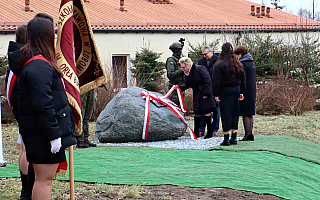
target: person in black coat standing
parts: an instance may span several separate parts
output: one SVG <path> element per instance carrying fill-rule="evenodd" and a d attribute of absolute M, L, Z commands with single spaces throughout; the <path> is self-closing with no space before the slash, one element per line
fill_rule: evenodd
<path fill-rule="evenodd" d="M 234 51 L 235 56 L 236 56 L 243 65 L 245 73 L 246 79 L 246 92 L 244 96 L 244 100 L 240 102 L 240 116 L 243 116 L 243 123 L 245 131 L 245 135 L 242 140 L 243 141 L 253 141 L 254 137 L 252 133 L 253 127 L 253 115 L 255 115 L 256 93 L 256 67 L 253 58 L 246 47 L 242 46 L 237 46 Z"/>
<path fill-rule="evenodd" d="M 20 200 L 27 200 L 31 199 L 33 185 L 34 181 L 34 177 L 32 164 L 27 162 L 26 157 L 26 153 L 25 146 L 23 142 L 21 134 L 19 134 L 19 138 L 17 143 L 21 146 L 20 150 L 19 159 L 19 167 L 22 185 Z M 8 65 L 5 82 L 7 95 L 8 101 L 10 98 L 10 105 L 15 117 L 16 105 L 17 101 L 16 97 L 17 87 L 14 80 L 11 84 L 11 80 L 13 75 L 11 70 L 12 66 Z M 10 41 L 8 48 L 8 53 L 16 51 L 20 49 L 27 41 L 27 25 L 23 24 L 18 27 L 16 33 L 16 42 Z"/>
<path fill-rule="evenodd" d="M 32 200 L 49 200 L 51 196 L 52 182 L 57 169 L 60 162 L 64 162 L 66 158 L 64 149 L 76 143 L 74 132 L 74 121 L 61 78 L 62 74 L 56 63 L 54 39 L 55 39 L 54 24 L 48 19 L 35 17 L 27 24 L 27 41 L 26 45 L 17 51 L 9 52 L 8 56 L 10 66 L 13 66 L 12 70 L 14 74 L 18 76 L 17 83 L 17 101 L 15 114 L 26 150 L 27 160 L 33 164 L 35 175 L 35 182 L 33 187 L 32 196 Z M 35 59 L 36 56 L 42 59 Z"/>
<path fill-rule="evenodd" d="M 213 50 L 210 46 L 206 45 L 205 44 L 202 48 L 202 52 L 203 58 L 202 58 L 198 61 L 198 65 L 202 65 L 205 66 L 208 71 L 211 78 L 212 78 L 213 65 L 215 64 L 218 58 L 218 56 L 214 54 Z M 213 112 L 212 129 L 213 135 L 217 135 L 217 132 L 219 128 L 219 115 L 220 111 L 219 107 L 219 103 L 216 104 L 216 108 Z M 206 125 L 206 121 L 204 115 L 201 115 L 200 126 L 199 130 L 199 134 L 200 136 L 204 135 Z"/>
<path fill-rule="evenodd" d="M 208 134 L 206 135 L 205 139 L 212 137 L 211 120 L 211 113 L 215 107 L 215 102 L 214 98 L 212 94 L 212 83 L 211 79 L 207 70 L 204 66 L 199 65 L 195 65 L 191 60 L 192 59 L 185 57 L 179 58 L 179 63 L 185 75 L 185 82 L 183 85 L 179 85 L 180 89 L 183 91 L 191 87 L 193 91 L 193 99 L 194 121 L 194 132 L 196 137 L 199 138 L 200 116 L 202 113 L 205 117 L 207 125 L 207 130 Z"/>
<path fill-rule="evenodd" d="M 243 93 L 245 93 L 245 77 L 243 67 L 239 60 L 235 57 L 233 52 L 233 48 L 231 44 L 227 42 L 222 45 L 222 50 L 220 54 L 217 62 L 214 67 L 212 81 L 213 94 L 215 97 L 217 102 L 220 102 L 220 110 L 221 114 L 222 126 L 224 134 L 224 140 L 220 145 L 227 146 L 233 144 L 237 144 L 237 136 L 239 113 L 239 101 L 243 100 Z M 230 141 L 229 139 L 230 131 L 232 131 L 232 135 Z"/>

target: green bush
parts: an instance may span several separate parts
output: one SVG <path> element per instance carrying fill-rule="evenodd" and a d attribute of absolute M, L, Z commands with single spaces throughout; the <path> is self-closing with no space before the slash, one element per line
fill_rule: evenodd
<path fill-rule="evenodd" d="M 276 74 L 276 69 L 278 65 L 276 61 L 280 61 L 280 58 L 278 58 L 279 54 L 278 55 L 280 45 L 283 44 L 283 39 L 276 41 L 271 38 L 271 35 L 269 35 L 265 38 L 264 38 L 257 34 L 253 35 L 247 34 L 245 34 L 240 41 L 240 45 L 246 46 L 253 57 L 256 65 L 257 75 L 262 76 L 272 76 Z"/>
<path fill-rule="evenodd" d="M 291 78 L 303 82 L 305 82 L 309 85 L 320 84 L 320 80 L 319 76 L 320 70 L 320 63 L 319 38 L 312 37 L 307 34 L 305 35 L 297 33 L 294 41 L 289 42 L 285 42 L 284 38 L 280 38 L 276 40 L 271 38 L 271 34 L 263 37 L 258 34 L 250 35 L 252 34 L 245 34 L 240 41 L 240 45 L 246 46 L 253 57 L 256 65 L 257 75 L 263 77 L 280 77 Z"/>
<path fill-rule="evenodd" d="M 2 76 L 6 74 L 6 71 L 8 63 L 7 56 L 4 56 L 0 57 L 0 76 Z"/>
<path fill-rule="evenodd" d="M 146 48 L 142 48 L 140 52 L 136 52 L 135 57 L 134 59 L 131 59 L 132 65 L 133 63 L 133 67 L 131 70 L 133 74 L 137 81 L 137 86 L 145 88 L 147 90 L 151 91 L 155 91 L 157 92 L 161 90 L 160 86 L 157 83 L 159 79 L 161 79 L 165 71 L 164 72 L 165 67 L 165 63 L 157 61 L 160 57 L 162 53 L 153 52 L 153 51 Z"/>

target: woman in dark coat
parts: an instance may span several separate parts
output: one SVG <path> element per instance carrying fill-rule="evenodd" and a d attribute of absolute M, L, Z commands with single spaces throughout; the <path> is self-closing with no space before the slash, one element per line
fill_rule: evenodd
<path fill-rule="evenodd" d="M 237 46 L 234 51 L 234 53 L 239 60 L 243 65 L 245 73 L 246 79 L 246 92 L 244 96 L 244 100 L 240 103 L 240 116 L 243 116 L 243 123 L 245 131 L 245 135 L 242 140 L 243 141 L 248 141 L 246 140 L 253 141 L 254 137 L 252 133 L 253 125 L 253 115 L 255 115 L 256 93 L 256 67 L 252 57 L 247 48 L 243 46 Z"/>
<path fill-rule="evenodd" d="M 23 143 L 21 134 L 19 134 L 19 138 L 17 144 L 21 145 L 19 157 L 19 167 L 22 185 L 20 199 L 31 199 L 32 189 L 34 180 L 34 176 L 32 176 L 29 172 L 29 177 L 28 175 L 28 171 L 31 172 L 33 171 L 32 164 L 30 164 L 30 169 L 28 169 L 29 164 L 26 159 L 26 153 L 24 143 Z M 16 33 L 16 42 L 10 41 L 9 44 L 8 49 L 8 53 L 11 52 L 19 50 L 27 41 L 27 26 L 28 25 L 24 24 L 18 27 Z M 10 86 L 11 86 L 11 91 L 10 96 L 7 96 L 8 100 L 10 99 L 10 105 L 14 114 L 15 111 L 17 101 L 15 97 L 15 94 L 17 90 L 16 84 L 11 85 L 10 81 L 13 75 L 11 70 L 12 66 L 8 65 L 5 81 L 7 95 L 9 95 Z M 9 84 L 8 82 L 9 79 Z"/>
<path fill-rule="evenodd" d="M 201 114 L 204 114 L 206 120 L 207 126 L 207 133 L 208 133 L 205 137 L 205 139 L 212 137 L 211 118 L 211 113 L 214 109 L 216 104 L 214 98 L 212 94 L 212 84 L 210 76 L 206 68 L 200 65 L 196 65 L 192 62 L 190 58 L 184 57 L 179 59 L 179 63 L 185 74 L 185 83 L 179 86 L 183 91 L 191 87 L 193 91 L 193 99 L 194 121 L 194 131 L 197 138 L 199 137 L 200 117 Z"/>
<path fill-rule="evenodd" d="M 19 130 L 22 136 L 26 151 L 27 160 L 33 164 L 35 175 L 35 181 L 32 194 L 32 200 L 40 199 L 49 200 L 51 196 L 51 187 L 53 179 L 59 163 L 66 160 L 65 152 L 65 148 L 76 143 L 74 132 L 74 121 L 61 78 L 62 75 L 56 63 L 54 44 L 54 40 L 55 36 L 53 23 L 47 19 L 35 17 L 27 24 L 27 43 L 23 48 L 8 54 L 11 69 L 18 77 L 17 82 L 17 101 L 15 115 L 19 124 Z M 35 55 L 48 60 L 35 59 Z"/>
<path fill-rule="evenodd" d="M 226 146 L 232 144 L 237 144 L 237 136 L 239 113 L 239 101 L 243 100 L 243 94 L 245 91 L 245 77 L 243 67 L 239 60 L 235 58 L 232 45 L 227 42 L 222 45 L 222 50 L 216 63 L 214 67 L 212 80 L 213 90 L 213 94 L 216 98 L 216 101 L 220 102 L 220 109 L 222 125 L 223 130 L 224 134 L 224 141 L 220 144 Z M 230 131 L 232 131 L 232 135 L 230 141 L 229 139 Z"/>

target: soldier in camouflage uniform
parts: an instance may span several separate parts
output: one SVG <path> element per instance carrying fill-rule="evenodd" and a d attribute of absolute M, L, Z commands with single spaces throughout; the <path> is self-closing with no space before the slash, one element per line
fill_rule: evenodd
<path fill-rule="evenodd" d="M 94 89 L 91 90 L 81 95 L 80 96 L 81 100 L 82 114 L 82 122 L 83 124 L 82 129 L 82 133 L 78 136 L 76 136 L 77 142 L 77 147 L 80 148 L 96 147 L 96 144 L 93 143 L 88 140 L 89 134 L 89 121 L 91 117 L 93 111 L 95 98 L 95 94 Z"/>
<path fill-rule="evenodd" d="M 180 58 L 182 53 L 183 43 L 175 42 L 171 44 L 169 48 L 173 53 L 171 57 L 167 58 L 166 64 L 167 76 L 169 80 L 168 89 L 169 87 L 169 91 L 173 85 L 182 85 L 185 81 L 185 77 L 184 73 L 179 64 L 178 61 Z M 175 104 L 179 106 L 179 100 L 177 92 L 176 93 L 176 89 L 169 97 Z M 184 93 L 183 91 L 183 95 L 184 97 Z"/>

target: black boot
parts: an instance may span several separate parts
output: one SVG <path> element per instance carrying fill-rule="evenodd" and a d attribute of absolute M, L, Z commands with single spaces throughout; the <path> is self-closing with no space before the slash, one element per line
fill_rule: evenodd
<path fill-rule="evenodd" d="M 89 148 L 90 147 L 89 144 L 88 144 L 84 141 L 78 141 L 76 146 L 78 147 L 76 148 Z"/>
<path fill-rule="evenodd" d="M 27 186 L 27 175 L 22 174 L 21 170 L 20 172 L 21 179 L 22 185 L 22 186 L 21 192 L 20 199 L 24 199 L 27 198 L 27 188 L 26 190 Z"/>
<path fill-rule="evenodd" d="M 195 116 L 194 117 L 194 129 L 195 137 L 198 138 L 199 138 L 199 134 L 200 122 L 200 115 L 199 117 Z"/>
<path fill-rule="evenodd" d="M 224 146 L 230 146 L 229 139 L 229 134 L 224 134 L 224 141 L 219 145 Z"/>
<path fill-rule="evenodd" d="M 26 189 L 27 191 L 27 197 L 24 199 L 22 200 L 31 200 L 33 187 L 34 186 L 35 178 L 34 169 L 32 163 L 29 162 L 28 168 L 27 183 Z"/>
<path fill-rule="evenodd" d="M 207 133 L 205 137 L 203 138 L 206 139 L 211 138 L 213 136 L 212 133 L 211 117 L 212 116 L 205 116 L 207 127 Z"/>
<path fill-rule="evenodd" d="M 232 135 L 229 141 L 230 144 L 235 145 L 237 144 L 237 132 L 233 133 L 232 134 Z"/>
<path fill-rule="evenodd" d="M 22 187 L 20 198 L 20 200 L 31 200 L 33 186 L 34 184 L 34 172 L 33 167 L 31 163 L 29 163 L 28 170 L 28 175 L 25 175 L 20 172 L 21 175 Z"/>
<path fill-rule="evenodd" d="M 84 142 L 90 146 L 88 147 L 95 147 L 98 145 L 96 144 L 91 142 L 87 139 L 85 139 Z"/>

